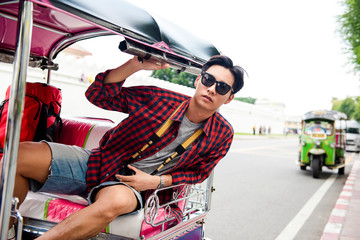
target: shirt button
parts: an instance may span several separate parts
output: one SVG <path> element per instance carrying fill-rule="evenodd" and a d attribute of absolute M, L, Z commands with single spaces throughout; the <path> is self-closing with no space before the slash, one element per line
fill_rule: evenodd
<path fill-rule="evenodd" d="M 157 147 L 156 149 L 158 152 L 159 148 L 159 147 Z"/>
<path fill-rule="evenodd" d="M 109 175 L 109 173 L 107 173 L 106 176 L 107 178 Z"/>
<path fill-rule="evenodd" d="M 172 138 L 175 138 L 175 135 L 172 135 Z"/>
<path fill-rule="evenodd" d="M 139 155 L 138 158 L 139 160 L 141 157 L 141 155 Z"/>

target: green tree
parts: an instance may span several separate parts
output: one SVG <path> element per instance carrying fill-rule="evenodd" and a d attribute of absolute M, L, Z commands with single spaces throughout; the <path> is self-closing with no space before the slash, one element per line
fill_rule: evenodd
<path fill-rule="evenodd" d="M 348 45 L 348 49 L 345 51 L 351 55 L 350 60 L 354 65 L 354 71 L 360 71 L 360 0 L 344 0 L 343 4 L 345 8 L 345 12 L 339 16 L 338 21 L 340 24 L 340 33 Z"/>
<path fill-rule="evenodd" d="M 333 100 L 333 104 L 332 109 L 335 110 L 345 113 L 348 117 L 348 119 L 350 119 L 354 117 L 358 102 L 355 102 L 352 98 L 348 97 L 345 99 L 340 101 L 336 99 L 337 100 Z"/>
<path fill-rule="evenodd" d="M 162 69 L 153 71 L 151 75 L 151 77 L 157 78 L 160 79 L 188 87 L 195 88 L 194 85 L 194 80 L 195 82 L 197 76 L 189 73 L 183 72 L 179 73 L 175 70 L 171 68 L 165 68 L 167 69 Z"/>
<path fill-rule="evenodd" d="M 331 102 L 332 102 L 332 110 L 340 111 L 340 106 L 342 102 L 343 101 L 336 98 L 333 98 Z"/>
<path fill-rule="evenodd" d="M 255 103 L 257 99 L 256 98 L 248 97 L 237 97 L 233 99 L 236 100 L 252 104 L 256 104 Z"/>
<path fill-rule="evenodd" d="M 360 122 L 360 97 L 357 97 L 356 100 L 356 104 L 354 113 L 352 117 L 357 121 Z"/>

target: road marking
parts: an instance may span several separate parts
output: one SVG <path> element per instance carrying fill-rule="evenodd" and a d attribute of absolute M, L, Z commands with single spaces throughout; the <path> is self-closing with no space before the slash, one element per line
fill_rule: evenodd
<path fill-rule="evenodd" d="M 323 197 L 334 182 L 336 180 L 337 174 L 332 174 L 322 185 L 308 201 L 298 213 L 289 223 L 278 236 L 275 240 L 286 240 L 293 239 L 309 217 L 312 213 Z"/>

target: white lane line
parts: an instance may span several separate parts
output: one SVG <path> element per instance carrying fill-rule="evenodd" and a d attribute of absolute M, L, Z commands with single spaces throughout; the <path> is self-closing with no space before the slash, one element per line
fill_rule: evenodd
<path fill-rule="evenodd" d="M 312 213 L 323 197 L 334 182 L 336 180 L 337 174 L 332 174 L 322 185 L 308 201 L 298 213 L 289 223 L 277 237 L 276 240 L 288 240 L 293 239 L 309 217 Z"/>

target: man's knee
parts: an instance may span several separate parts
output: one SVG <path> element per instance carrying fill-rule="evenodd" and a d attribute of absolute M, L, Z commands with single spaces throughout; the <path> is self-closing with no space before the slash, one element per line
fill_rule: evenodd
<path fill-rule="evenodd" d="M 128 213 L 134 211 L 137 207 L 138 201 L 135 195 L 131 189 L 123 185 L 114 185 L 112 186 L 106 187 L 100 190 L 97 194 L 95 204 L 101 205 L 102 209 L 106 215 L 110 217 L 110 218 L 114 218 L 120 215 Z"/>
<path fill-rule="evenodd" d="M 49 147 L 46 143 L 42 142 L 21 142 L 19 145 L 18 157 L 17 168 L 17 173 L 23 175 L 27 177 L 34 177 L 31 175 L 39 176 L 43 174 L 45 178 L 49 174 L 49 170 L 51 163 L 51 151 Z"/>

